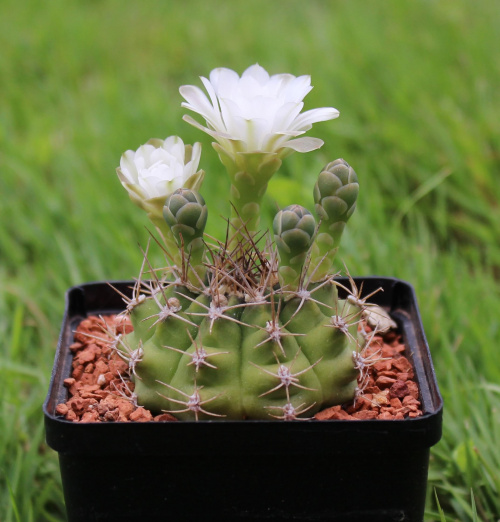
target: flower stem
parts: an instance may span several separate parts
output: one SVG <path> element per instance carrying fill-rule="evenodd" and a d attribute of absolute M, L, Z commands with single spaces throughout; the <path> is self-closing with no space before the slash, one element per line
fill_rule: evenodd
<path fill-rule="evenodd" d="M 267 188 L 267 182 L 256 191 L 252 190 L 244 184 L 232 183 L 230 191 L 232 205 L 230 223 L 232 228 L 235 232 L 232 242 L 236 243 L 245 236 L 245 230 L 252 236 L 259 231 L 262 198 Z"/>
<path fill-rule="evenodd" d="M 179 268 L 182 266 L 182 258 L 174 236 L 170 228 L 162 217 L 158 217 L 152 213 L 148 213 L 148 217 L 155 226 L 157 231 L 161 238 L 165 246 L 165 250 L 171 256 L 173 264 Z"/>
<path fill-rule="evenodd" d="M 231 242 L 232 246 L 245 237 L 244 228 L 252 235 L 259 232 L 262 199 L 267 189 L 268 182 L 281 166 L 281 159 L 276 153 L 260 152 L 249 153 L 237 152 L 229 152 L 218 144 L 214 143 L 214 147 L 227 170 L 231 181 L 230 198 L 232 208 L 230 222 L 235 232 Z"/>

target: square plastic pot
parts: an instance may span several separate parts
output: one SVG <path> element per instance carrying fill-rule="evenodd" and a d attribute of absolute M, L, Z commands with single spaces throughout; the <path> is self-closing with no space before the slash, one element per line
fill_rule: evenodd
<path fill-rule="evenodd" d="M 424 416 L 406 420 L 313 421 L 301 422 L 253 421 L 152 422 L 144 423 L 73 423 L 55 415 L 56 405 L 68 399 L 63 380 L 70 376 L 72 357 L 69 347 L 77 324 L 88 315 L 114 313 L 123 310 L 122 298 L 106 283 L 91 283 L 71 288 L 66 295 L 66 309 L 49 390 L 44 406 L 47 444 L 58 453 L 69 522 L 145 520 L 150 521 L 246 521 L 255 520 L 290 521 L 406 521 L 419 522 L 423 520 L 430 448 L 441 438 L 442 404 L 413 289 L 408 283 L 390 278 L 368 277 L 355 279 L 358 288 L 363 281 L 363 292 L 367 294 L 379 287 L 384 288 L 370 300 L 387 308 L 398 324 L 406 346 L 405 356 L 412 361 L 420 390 Z M 121 292 L 130 293 L 131 282 L 112 282 Z"/>

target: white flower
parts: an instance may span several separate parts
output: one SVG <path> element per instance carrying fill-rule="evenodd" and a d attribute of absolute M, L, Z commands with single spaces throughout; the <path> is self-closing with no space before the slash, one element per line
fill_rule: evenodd
<path fill-rule="evenodd" d="M 156 207 L 160 210 L 168 196 L 176 190 L 184 187 L 198 189 L 203 177 L 203 171 L 197 171 L 201 153 L 201 144 L 196 142 L 193 146 L 185 145 L 180 137 L 172 136 L 164 140 L 154 139 L 150 140 L 136 151 L 128 150 L 122 155 L 117 173 L 122 184 L 127 190 L 132 200 L 141 207 L 150 212 Z"/>
<path fill-rule="evenodd" d="M 209 97 L 197 86 L 182 86 L 179 91 L 186 101 L 182 106 L 199 114 L 206 120 L 207 128 L 189 116 L 184 116 L 185 121 L 199 128 L 213 137 L 228 154 L 232 156 L 238 152 L 288 153 L 292 150 L 306 152 L 322 147 L 323 141 L 316 138 L 296 138 L 311 128 L 313 123 L 332 119 L 338 117 L 339 113 L 335 108 L 318 108 L 301 113 L 304 104 L 302 100 L 312 88 L 309 76 L 296 77 L 290 74 L 279 74 L 271 76 L 260 65 L 256 64 L 244 71 L 241 78 L 232 70 L 225 68 L 214 69 L 210 74 L 210 80 L 200 77 Z"/>

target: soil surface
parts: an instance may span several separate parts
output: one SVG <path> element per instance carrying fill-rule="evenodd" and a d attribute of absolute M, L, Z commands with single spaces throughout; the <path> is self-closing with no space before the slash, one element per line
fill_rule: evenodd
<path fill-rule="evenodd" d="M 110 315 L 105 317 L 90 316 L 82 321 L 75 332 L 74 341 L 70 348 L 74 355 L 71 377 L 63 381 L 69 392 L 68 401 L 57 406 L 56 413 L 68 420 L 75 422 L 121 422 L 178 421 L 172 414 L 165 413 L 155 416 L 148 410 L 137 405 L 134 393 L 134 384 L 130 379 L 127 362 L 121 358 L 112 346 L 112 337 L 106 333 L 125 334 L 133 330 L 130 322 L 121 316 Z M 369 346 L 363 351 L 364 365 L 364 380 L 358 385 L 363 390 L 351 403 L 324 409 L 315 415 L 316 420 L 353 420 L 372 419 L 395 420 L 417 417 L 422 415 L 418 386 L 414 379 L 414 371 L 411 363 L 405 355 L 405 347 L 399 334 L 393 330 L 383 334 L 374 335 Z M 369 326 L 363 325 L 366 331 L 370 331 Z"/>

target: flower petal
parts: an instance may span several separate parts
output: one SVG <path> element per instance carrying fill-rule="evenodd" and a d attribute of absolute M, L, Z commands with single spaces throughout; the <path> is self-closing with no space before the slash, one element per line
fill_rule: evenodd
<path fill-rule="evenodd" d="M 202 82 L 209 95 L 215 113 L 220 111 L 220 107 L 217 95 L 210 81 L 203 77 L 201 77 Z"/>
<path fill-rule="evenodd" d="M 220 132 L 212 128 L 212 129 L 204 126 L 197 121 L 189 115 L 184 115 L 183 120 L 216 139 L 221 138 L 231 139 L 233 137 L 229 134 L 224 132 Z"/>
<path fill-rule="evenodd" d="M 313 109 L 305 112 L 299 115 L 294 122 L 292 127 L 295 129 L 301 129 L 310 128 L 312 124 L 317 122 L 324 121 L 337 118 L 339 115 L 339 111 L 331 107 L 323 108 Z"/>
<path fill-rule="evenodd" d="M 220 113 L 210 103 L 203 91 L 197 87 L 193 86 L 182 86 L 179 90 L 181 95 L 184 97 L 187 103 L 184 102 L 180 105 L 199 114 L 208 122 L 213 126 L 216 127 L 221 125 Z"/>
<path fill-rule="evenodd" d="M 131 150 L 127 150 L 122 156 L 120 160 L 120 170 L 122 174 L 130 183 L 134 183 L 137 179 L 137 171 L 134 160 L 135 152 Z"/>
<path fill-rule="evenodd" d="M 257 63 L 247 68 L 242 74 L 242 78 L 252 77 L 255 81 L 261 85 L 265 85 L 269 81 L 270 77 L 267 71 Z"/>
<path fill-rule="evenodd" d="M 211 82 L 218 97 L 230 95 L 235 89 L 238 83 L 239 79 L 238 74 L 234 71 L 230 69 L 226 68 L 219 68 L 212 70 L 209 76 Z"/>
<path fill-rule="evenodd" d="M 297 102 L 301 102 L 305 97 L 312 89 L 311 82 L 311 77 L 306 75 L 298 77 L 288 75 L 292 77 L 288 79 L 288 81 L 284 82 L 281 89 L 284 100 L 288 101 Z"/>
<path fill-rule="evenodd" d="M 275 115 L 273 125 L 273 129 L 277 132 L 283 132 L 290 128 L 300 113 L 303 107 L 303 103 L 288 102 L 281 106 Z"/>
<path fill-rule="evenodd" d="M 323 140 L 317 138 L 311 137 L 303 137 L 292 140 L 286 142 L 284 147 L 303 153 L 318 149 L 324 144 Z"/>

